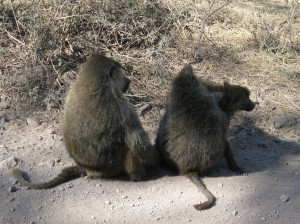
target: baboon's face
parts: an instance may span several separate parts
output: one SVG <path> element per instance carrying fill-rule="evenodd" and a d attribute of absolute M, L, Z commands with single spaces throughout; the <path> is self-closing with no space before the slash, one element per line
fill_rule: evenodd
<path fill-rule="evenodd" d="M 127 88 L 128 89 L 131 82 L 129 78 L 126 77 L 126 73 L 122 67 L 118 65 L 111 65 L 110 64 L 108 73 L 110 78 L 118 90 L 123 91 L 121 92 L 126 92 Z"/>
<path fill-rule="evenodd" d="M 255 104 L 254 102 L 250 100 L 249 96 L 247 96 L 241 95 L 237 103 L 238 110 L 251 111 L 255 108 Z"/>
<path fill-rule="evenodd" d="M 225 96 L 224 98 L 226 106 L 227 104 L 226 108 L 230 111 L 237 111 L 242 110 L 247 111 L 251 111 L 255 108 L 255 104 L 250 98 L 250 93 L 248 89 L 244 87 L 236 85 L 231 85 L 227 83 L 224 83 L 225 90 L 224 91 Z"/>

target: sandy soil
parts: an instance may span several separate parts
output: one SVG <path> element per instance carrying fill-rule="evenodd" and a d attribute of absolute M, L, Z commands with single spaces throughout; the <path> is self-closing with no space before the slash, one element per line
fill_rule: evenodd
<path fill-rule="evenodd" d="M 59 173 L 61 169 L 73 163 L 65 150 L 61 136 L 60 123 L 52 122 L 45 122 L 37 126 L 32 122 L 28 125 L 25 119 L 7 115 L 5 120 L 2 119 L 0 134 L 0 197 L 2 202 L 0 206 L 0 223 L 6 224 L 21 223 L 65 223 L 201 223 L 279 223 L 294 224 L 299 223 L 300 217 L 300 148 L 299 144 L 291 142 L 271 136 L 252 126 L 235 126 L 231 128 L 230 141 L 237 161 L 246 171 L 245 175 L 240 176 L 230 171 L 224 161 L 214 170 L 204 178 L 204 182 L 217 199 L 216 205 L 211 209 L 199 212 L 193 208 L 193 204 L 205 200 L 204 196 L 198 192 L 195 186 L 184 177 L 175 175 L 165 170 L 161 170 L 159 174 L 151 180 L 136 183 L 128 181 L 124 178 L 110 180 L 81 178 L 48 190 L 29 190 L 19 186 L 12 178 L 10 167 L 18 166 L 29 174 L 32 182 L 47 180 Z M 242 119 L 242 116 L 236 116 L 235 119 Z"/>

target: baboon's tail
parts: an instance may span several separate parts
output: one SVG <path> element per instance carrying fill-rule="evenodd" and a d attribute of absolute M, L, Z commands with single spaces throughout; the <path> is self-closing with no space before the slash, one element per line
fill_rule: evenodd
<path fill-rule="evenodd" d="M 85 170 L 77 166 L 71 166 L 63 169 L 61 173 L 56 177 L 53 179 L 47 182 L 39 183 L 31 183 L 25 180 L 23 174 L 21 170 L 16 168 L 12 170 L 13 176 L 18 180 L 21 185 L 28 187 L 32 189 L 47 189 L 52 188 L 66 182 L 80 177 L 84 175 L 85 175 Z"/>
<path fill-rule="evenodd" d="M 197 186 L 200 191 L 201 192 L 207 197 L 207 201 L 206 201 L 202 203 L 193 205 L 195 209 L 200 210 L 204 210 L 208 209 L 214 205 L 216 200 L 214 196 L 209 192 L 201 180 L 196 172 L 190 172 L 192 173 L 187 173 L 186 176 Z"/>

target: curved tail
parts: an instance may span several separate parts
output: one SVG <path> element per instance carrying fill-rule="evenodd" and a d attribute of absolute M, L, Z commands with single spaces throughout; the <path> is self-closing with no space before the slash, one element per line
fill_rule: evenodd
<path fill-rule="evenodd" d="M 201 193 L 202 192 L 206 197 L 207 199 L 208 200 L 202 203 L 193 205 L 195 209 L 200 210 L 205 210 L 210 208 L 214 205 L 216 200 L 214 196 L 209 192 L 201 180 L 196 172 L 190 172 L 192 173 L 187 173 L 186 176 L 197 186 Z"/>
<path fill-rule="evenodd" d="M 80 177 L 84 175 L 85 175 L 85 170 L 77 166 L 71 166 L 63 169 L 61 173 L 58 176 L 51 180 L 47 182 L 39 183 L 31 183 L 25 180 L 23 173 L 21 170 L 16 168 L 12 170 L 13 176 L 18 180 L 21 185 L 28 187 L 32 189 L 47 189 L 52 188 L 61 184 Z"/>

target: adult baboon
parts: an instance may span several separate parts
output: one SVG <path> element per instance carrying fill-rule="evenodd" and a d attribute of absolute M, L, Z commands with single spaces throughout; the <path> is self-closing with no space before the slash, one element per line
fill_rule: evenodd
<path fill-rule="evenodd" d="M 89 177 L 113 177 L 123 173 L 129 174 L 131 181 L 138 181 L 146 178 L 146 168 L 155 167 L 159 165 L 159 153 L 151 146 L 148 136 L 142 127 L 134 108 L 130 103 L 125 100 L 122 93 L 126 91 L 131 81 L 125 76 L 125 72 L 120 64 L 113 60 L 104 56 L 98 55 L 93 55 L 86 62 L 80 72 L 76 80 L 71 86 L 67 96 L 64 109 L 63 133 L 65 146 L 71 156 L 75 161 L 77 165 L 63 169 L 61 174 L 57 177 L 49 182 L 36 184 L 25 181 L 20 170 L 16 169 L 13 172 L 15 176 L 22 184 L 31 188 L 40 189 L 44 189 L 51 188 L 72 179 L 85 175 Z"/>
<path fill-rule="evenodd" d="M 209 199 L 203 203 L 193 205 L 198 210 L 202 210 L 210 208 L 215 202 L 215 198 L 206 188 L 198 176 L 204 173 L 218 163 L 224 155 L 231 169 L 240 173 L 241 170 L 234 161 L 227 138 L 227 133 L 229 125 L 229 120 L 233 112 L 239 109 L 245 109 L 251 111 L 254 107 L 254 103 L 248 106 L 249 92 L 246 88 L 239 89 L 225 82 L 222 94 L 215 94 L 210 92 L 205 85 L 203 81 L 197 79 L 190 65 L 186 65 L 175 79 L 172 85 L 171 93 L 167 104 L 166 111 L 160 122 L 156 143 L 156 147 L 161 154 L 164 165 L 177 171 L 182 175 L 186 175 L 192 182 L 196 184 L 199 190 Z M 245 102 L 241 103 L 239 96 L 244 96 L 245 91 Z"/>

